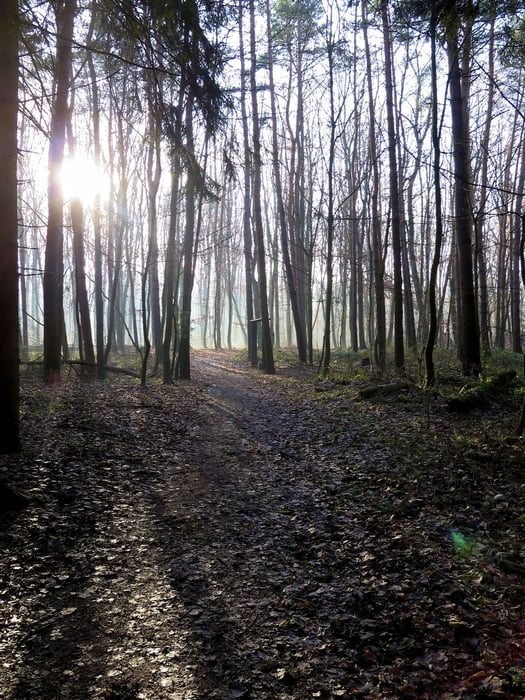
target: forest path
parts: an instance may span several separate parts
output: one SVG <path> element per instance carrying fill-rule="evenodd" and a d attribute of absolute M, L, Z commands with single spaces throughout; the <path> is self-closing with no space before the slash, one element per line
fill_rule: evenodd
<path fill-rule="evenodd" d="M 200 385 L 202 400 L 191 416 L 191 438 L 182 451 L 187 470 L 183 482 L 175 472 L 164 485 L 155 511 L 159 533 L 171 532 L 171 543 L 162 554 L 171 566 L 178 590 L 191 617 L 193 661 L 198 660 L 194 679 L 199 689 L 195 697 L 298 698 L 312 690 L 306 678 L 302 683 L 296 668 L 303 655 L 303 642 L 290 643 L 289 625 L 293 626 L 292 618 L 305 604 L 305 586 L 312 593 L 318 582 L 308 580 L 315 561 L 307 562 L 311 542 L 326 529 L 328 515 L 323 481 L 311 475 L 318 469 L 313 460 L 306 458 L 308 422 L 281 383 L 290 381 L 286 376 L 267 377 L 232 360 L 234 355 L 199 352 L 194 359 L 193 380 Z M 283 666 L 282 654 L 286 651 L 293 659 L 293 671 Z M 173 537 L 177 554 L 174 559 Z"/>
<path fill-rule="evenodd" d="M 250 368 L 236 353 L 199 351 L 193 357 L 193 380 L 166 387 L 153 382 L 143 390 L 125 378 L 102 384 L 71 380 L 53 392 L 28 386 L 23 398 L 26 452 L 0 468 L 15 474 L 21 487 L 43 493 L 45 506 L 5 516 L 0 533 L 0 594 L 3 628 L 0 635 L 0 700 L 97 700 L 104 697 L 125 700 L 305 700 L 311 698 L 479 697 L 478 687 L 501 688 L 504 668 L 517 665 L 525 646 L 523 603 L 519 582 L 488 566 L 482 551 L 498 518 L 511 516 L 499 497 L 497 514 L 486 503 L 486 493 L 511 495 L 517 489 L 498 464 L 469 462 L 451 452 L 448 426 L 437 411 L 429 428 L 425 404 L 417 398 L 359 402 L 356 387 L 315 383 L 315 369 L 279 366 L 277 376 L 266 376 Z M 470 555 L 456 556 L 449 535 L 451 528 L 469 542 L 482 546 Z M 460 418 L 456 430 L 471 429 L 470 418 Z"/>

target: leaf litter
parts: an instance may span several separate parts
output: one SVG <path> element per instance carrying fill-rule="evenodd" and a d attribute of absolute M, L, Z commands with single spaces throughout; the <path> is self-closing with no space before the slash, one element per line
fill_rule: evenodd
<path fill-rule="evenodd" d="M 505 439 L 517 414 L 514 402 L 472 415 L 449 416 L 437 400 L 429 407 L 420 393 L 362 401 L 359 383 L 332 384 L 318 391 L 313 370 L 282 366 L 274 378 L 249 370 L 235 353 L 198 351 L 193 381 L 166 387 L 152 382 L 145 390 L 122 378 L 102 384 L 71 377 L 53 392 L 31 384 L 23 387 L 23 427 L 26 444 L 22 455 L 0 459 L 0 475 L 39 499 L 33 507 L 2 515 L 0 575 L 0 698 L 7 700 L 69 698 L 302 700 L 308 698 L 509 698 L 525 696 L 525 617 L 523 608 L 525 503 L 522 442 Z"/>

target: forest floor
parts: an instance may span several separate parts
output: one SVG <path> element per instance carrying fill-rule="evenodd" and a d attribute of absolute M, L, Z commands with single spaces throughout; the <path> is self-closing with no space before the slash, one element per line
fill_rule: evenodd
<path fill-rule="evenodd" d="M 0 478 L 38 498 L 32 506 L 0 517 L 0 699 L 5 700 L 91 699 L 204 700 L 210 699 L 301 700 L 316 698 L 510 698 L 525 696 L 525 458 L 522 440 L 513 436 L 519 415 L 519 389 L 502 394 L 484 408 L 461 414 L 447 412 L 444 396 L 458 387 L 442 385 L 434 397 L 411 385 L 403 391 L 362 399 L 358 391 L 376 381 L 361 374 L 349 382 L 318 381 L 315 369 L 280 363 L 275 377 L 251 369 L 239 353 L 199 351 L 194 354 L 193 381 L 164 386 L 153 381 L 142 390 L 131 377 L 112 376 L 102 384 L 71 375 L 53 390 L 27 380 L 23 382 L 23 453 L 0 461 Z"/>

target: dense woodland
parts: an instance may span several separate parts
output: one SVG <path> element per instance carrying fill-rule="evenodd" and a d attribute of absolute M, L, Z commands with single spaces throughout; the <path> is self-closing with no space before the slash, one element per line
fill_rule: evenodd
<path fill-rule="evenodd" d="M 522 352 L 525 158 L 525 66 L 522 36 L 523 2 L 448 1 L 276 2 L 61 0 L 42 2 L 7 0 L 0 10 L 2 70 L 1 279 L 2 385 L 7 398 L 2 424 L 10 426 L 7 449 L 17 445 L 16 408 L 18 361 L 43 360 L 43 378 L 49 385 L 59 380 L 63 361 L 80 361 L 102 379 L 116 354 L 133 348 L 140 359 L 141 381 L 156 373 L 166 383 L 191 376 L 190 347 L 248 347 L 251 363 L 272 374 L 275 348 L 295 346 L 300 362 L 317 363 L 327 377 L 334 348 L 368 355 L 379 373 L 387 370 L 387 349 L 392 348 L 393 367 L 402 373 L 407 356 L 422 358 L 422 382 L 430 388 L 436 381 L 435 345 L 456 349 L 464 375 L 480 375 L 485 357 L 496 348 Z"/>
<path fill-rule="evenodd" d="M 525 3 L 514 0 L 231 0 L 0 0 L 0 611 L 0 699 L 105 698 L 124 700 L 303 700 L 307 698 L 513 698 L 525 696 L 525 579 L 524 400 L 522 379 L 525 270 Z"/>

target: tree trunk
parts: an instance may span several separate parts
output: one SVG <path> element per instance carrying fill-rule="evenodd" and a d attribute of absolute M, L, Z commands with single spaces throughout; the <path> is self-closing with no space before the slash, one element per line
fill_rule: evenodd
<path fill-rule="evenodd" d="M 358 257 L 359 245 L 358 241 L 357 208 L 355 179 L 354 170 L 355 166 L 353 158 L 347 168 L 348 188 L 351 193 L 349 205 L 349 216 L 350 220 L 349 241 L 350 272 L 348 308 L 350 336 L 350 347 L 355 353 L 359 348 L 358 324 L 359 318 L 358 294 L 359 286 L 359 272 Z M 357 139 L 355 139 L 354 146 L 354 154 L 355 154 Z"/>
<path fill-rule="evenodd" d="M 111 266 L 112 274 L 108 271 L 108 279 L 111 284 L 108 307 L 107 333 L 106 344 L 104 351 L 104 365 L 108 365 L 114 338 L 115 324 L 115 319 L 120 310 L 120 297 L 121 273 L 123 261 L 123 250 L 125 230 L 128 225 L 124 214 L 127 210 L 127 184 L 124 165 L 122 162 L 121 169 L 121 179 L 117 198 L 118 204 L 118 211 L 115 224 L 113 237 L 114 243 L 113 258 L 113 263 Z M 119 148 L 121 156 L 121 160 L 125 158 L 124 144 L 120 139 Z"/>
<path fill-rule="evenodd" d="M 289 73 L 288 94 L 286 102 L 286 121 L 290 138 L 290 145 L 287 216 L 291 267 L 297 299 L 298 312 L 309 362 L 312 354 L 312 349 L 309 344 L 307 328 L 307 301 L 309 297 L 308 280 L 307 240 L 308 232 L 306 224 L 305 185 L 305 139 L 304 96 L 304 56 L 307 51 L 308 35 L 311 29 L 309 13 L 311 9 L 300 3 L 293 10 L 296 18 L 291 22 L 287 45 L 290 68 Z M 295 120 L 290 111 L 295 107 Z M 296 80 L 295 89 L 293 85 L 294 75 Z"/>
<path fill-rule="evenodd" d="M 149 259 L 149 300 L 151 311 L 151 332 L 155 357 L 155 368 L 157 368 L 161 358 L 162 332 L 160 306 L 159 262 L 157 200 L 161 174 L 160 138 L 161 134 L 161 111 L 162 94 L 160 78 L 148 74 L 146 85 L 146 93 L 148 97 L 149 111 L 147 166 L 148 198 Z"/>
<path fill-rule="evenodd" d="M 259 289 L 259 297 L 261 314 L 262 348 L 262 370 L 267 374 L 274 374 L 275 370 L 268 305 L 265 245 L 261 203 L 261 149 L 259 115 L 257 96 L 256 69 L 257 64 L 255 30 L 255 13 L 254 0 L 249 0 L 250 24 L 250 87 L 252 107 L 253 155 L 253 190 L 252 195 Z"/>
<path fill-rule="evenodd" d="M 274 78 L 272 33 L 270 9 L 270 1 L 266 0 L 267 35 L 268 41 L 268 65 L 272 127 L 272 159 L 276 201 L 281 247 L 295 330 L 299 361 L 306 363 L 307 359 L 307 352 L 304 321 L 304 316 L 301 312 L 297 287 L 290 255 L 289 240 L 280 166 L 277 126 L 277 113 Z"/>
<path fill-rule="evenodd" d="M 142 271 L 141 290 L 141 299 L 142 313 L 141 313 L 144 348 L 141 354 L 141 367 L 140 378 L 142 387 L 146 387 L 148 362 L 151 348 L 151 343 L 149 337 L 149 325 L 150 306 L 148 296 L 148 279 L 151 267 L 151 254 L 150 241 L 148 240 L 143 272 Z"/>
<path fill-rule="evenodd" d="M 101 196 L 97 190 L 93 208 L 94 258 L 95 317 L 95 323 L 97 378 L 101 380 L 105 379 L 104 336 L 104 309 L 102 263 L 101 216 Z M 98 82 L 94 62 L 93 52 L 89 48 L 96 16 L 96 9 L 93 5 L 91 25 L 89 31 L 87 58 L 91 92 L 91 102 L 93 133 L 93 148 L 95 165 L 98 171 L 101 165 L 100 111 L 100 103 Z"/>
<path fill-rule="evenodd" d="M 3 214 L 0 228 L 0 336 L 2 340 L 0 347 L 0 432 L 0 453 L 17 452 L 20 446 L 19 425 L 19 344 L 18 321 L 18 257 L 17 235 L 18 231 L 17 210 L 17 124 L 18 102 L 18 56 L 19 20 L 17 0 L 4 0 L 0 5 L 0 88 L 0 150 L 0 210 Z"/>
<path fill-rule="evenodd" d="M 172 361 L 172 347 L 175 355 L 176 305 L 177 289 L 176 266 L 176 243 L 179 217 L 178 206 L 180 194 L 180 182 L 181 162 L 176 146 L 181 142 L 182 119 L 178 118 L 175 122 L 175 131 L 172 136 L 172 147 L 174 151 L 171 158 L 171 172 L 170 205 L 167 243 L 166 244 L 166 258 L 164 274 L 164 330 L 162 350 L 163 383 L 167 385 L 172 384 L 173 380 Z M 176 114 L 181 114 L 183 107 L 184 83 L 179 88 Z"/>
<path fill-rule="evenodd" d="M 397 140 L 396 147 L 398 167 L 398 183 L 400 214 L 400 230 L 401 260 L 403 288 L 403 318 L 405 330 L 405 338 L 406 344 L 415 355 L 417 352 L 417 338 L 414 308 L 414 298 L 410 273 L 410 264 L 408 251 L 406 219 L 408 210 L 412 209 L 412 201 L 404 193 L 404 184 L 407 177 L 407 157 L 408 149 L 404 149 L 403 134 L 402 106 L 406 101 L 404 92 L 406 81 L 406 72 L 408 68 L 409 59 L 408 54 L 401 81 L 400 94 L 396 95 L 396 88 L 394 83 L 395 102 L 397 106 L 396 113 L 396 128 Z M 416 104 L 415 116 L 417 120 L 418 109 Z"/>
<path fill-rule="evenodd" d="M 491 123 L 493 118 L 494 96 L 495 89 L 494 78 L 495 30 L 495 18 L 491 19 L 490 27 L 488 57 L 488 83 L 487 88 L 488 92 L 484 131 L 481 144 L 480 204 L 475 221 L 475 256 L 477 263 L 480 333 L 481 347 L 487 354 L 490 350 L 489 307 L 489 295 L 487 277 L 487 266 L 485 248 L 485 225 L 486 207 L 490 183 L 489 178 L 489 155 Z"/>
<path fill-rule="evenodd" d="M 213 251 L 215 262 L 215 284 L 214 307 L 214 319 L 213 328 L 214 346 L 215 350 L 222 350 L 222 315 L 224 307 L 223 282 L 224 267 L 223 264 L 223 249 L 220 240 L 216 240 Z M 218 203 L 215 203 L 215 217 L 214 227 L 215 231 L 220 230 L 218 218 Z"/>
<path fill-rule="evenodd" d="M 459 61 L 459 46 L 457 28 L 453 27 L 447 34 L 447 52 L 449 64 L 449 82 L 453 144 L 455 212 L 455 225 L 458 259 L 458 281 L 459 285 L 458 308 L 459 312 L 458 335 L 458 354 L 465 375 L 478 375 L 481 369 L 479 334 L 473 272 L 472 244 L 471 193 L 469 158 L 469 136 L 465 116 L 466 111 L 461 84 L 462 76 Z"/>
<path fill-rule="evenodd" d="M 187 176 L 185 190 L 185 227 L 183 249 L 183 264 L 182 295 L 179 326 L 180 334 L 177 364 L 177 378 L 191 380 L 190 351 L 191 321 L 191 304 L 194 275 L 194 253 L 196 216 L 195 218 L 196 198 L 196 178 L 195 167 L 192 157 L 194 145 L 193 138 L 193 98 L 188 94 L 186 107 L 185 124 L 187 147 L 190 158 L 187 168 Z"/>
<path fill-rule="evenodd" d="M 525 214 L 522 214 L 521 221 L 521 236 L 519 252 L 521 267 L 521 281 L 525 290 Z M 521 436 L 525 427 L 525 395 L 524 395 L 521 408 L 519 424 L 517 430 L 517 434 Z M 523 359 L 523 374 L 525 379 L 525 353 Z"/>
<path fill-rule="evenodd" d="M 79 344 L 82 348 L 82 358 L 92 366 L 95 366 L 95 358 L 88 296 L 86 282 L 85 259 L 84 232 L 84 220 L 82 204 L 79 199 L 74 199 L 71 203 L 71 219 L 73 231 L 73 241 L 76 295 L 79 314 Z"/>
<path fill-rule="evenodd" d="M 28 243 L 22 220 L 20 222 L 23 232 L 18 248 L 19 280 L 19 286 L 21 326 L 20 331 L 20 340 L 22 347 L 22 354 L 23 358 L 27 354 L 29 333 L 28 330 L 28 316 L 29 312 L 28 305 L 28 281 L 26 273 L 29 266 Z"/>
<path fill-rule="evenodd" d="M 508 329 L 507 319 L 509 311 L 509 299 L 508 295 L 511 265 L 510 260 L 510 240 L 514 215 L 510 212 L 513 208 L 512 198 L 510 194 L 515 188 L 514 184 L 519 174 L 514 171 L 515 161 L 516 144 L 523 143 L 525 132 L 525 126 L 521 120 L 521 109 L 515 111 L 512 126 L 509 134 L 504 163 L 501 169 L 503 173 L 503 186 L 506 194 L 502 209 L 505 209 L 505 213 L 498 217 L 497 268 L 496 322 L 495 345 L 502 350 L 506 347 L 507 327 Z M 523 85 L 519 84 L 517 93 L 521 96 L 523 92 Z"/>
<path fill-rule="evenodd" d="M 440 134 L 438 118 L 438 95 L 436 49 L 436 19 L 432 17 L 430 27 L 431 51 L 432 117 L 433 172 L 434 176 L 434 189 L 436 213 L 436 222 L 434 252 L 431 268 L 428 292 L 429 318 L 429 326 L 428 335 L 424 351 L 425 369 L 425 384 L 427 388 L 432 387 L 435 383 L 435 370 L 433 354 L 437 336 L 438 320 L 436 297 L 437 277 L 440 263 L 443 234 L 442 201 L 441 192 L 441 161 Z"/>
<path fill-rule="evenodd" d="M 370 117 L 369 124 L 369 149 L 373 175 L 372 181 L 371 204 L 372 229 L 371 233 L 373 262 L 374 281 L 375 319 L 376 323 L 374 347 L 375 362 L 379 372 L 384 372 L 386 365 L 386 327 L 384 277 L 384 268 L 381 239 L 381 224 L 379 214 L 379 192 L 380 184 L 375 127 L 374 93 L 372 79 L 372 70 L 368 31 L 367 0 L 363 0 L 362 5 L 363 35 L 365 47 L 367 85 Z"/>
<path fill-rule="evenodd" d="M 391 33 L 388 8 L 388 0 L 382 0 L 381 9 L 385 64 L 385 80 L 387 115 L 388 149 L 390 172 L 390 204 L 392 215 L 392 240 L 394 275 L 393 307 L 394 315 L 394 360 L 396 368 L 400 371 L 404 366 L 403 305 L 403 291 L 401 245 L 402 236 L 401 227 L 401 213 L 396 145 L 397 136 L 394 117 L 394 103 L 392 50 Z"/>
<path fill-rule="evenodd" d="M 230 351 L 233 346 L 232 331 L 233 333 L 233 324 L 235 297 L 234 286 L 235 288 L 235 272 L 237 265 L 237 259 L 235 256 L 235 266 L 232 257 L 232 250 L 230 246 L 226 246 L 226 265 L 227 269 L 226 282 L 228 302 L 227 333 L 227 346 Z M 226 205 L 226 223 L 225 221 L 226 230 L 231 230 L 233 225 L 232 214 L 231 190 Z"/>
<path fill-rule="evenodd" d="M 166 258 L 164 278 L 164 331 L 162 351 L 163 383 L 167 385 L 172 384 L 173 380 L 171 348 L 175 345 L 175 318 L 176 278 L 175 271 L 176 267 L 175 252 L 177 225 L 178 218 L 177 213 L 177 206 L 179 195 L 179 175 L 180 169 L 178 158 L 174 158 L 171 170 L 170 213 L 166 251 Z"/>
<path fill-rule="evenodd" d="M 334 41 L 331 33 L 328 39 L 327 56 L 329 65 L 328 76 L 329 101 L 330 107 L 329 142 L 328 171 L 327 175 L 328 193 L 326 228 L 327 243 L 326 254 L 326 279 L 325 302 L 325 318 L 322 353 L 322 373 L 325 378 L 329 374 L 331 350 L 331 327 L 333 296 L 333 253 L 334 231 L 334 169 L 335 155 L 336 123 L 334 89 Z M 329 26 L 328 31 L 332 33 L 332 26 Z"/>
<path fill-rule="evenodd" d="M 68 99 L 72 65 L 72 42 L 76 0 L 64 0 L 63 4 L 56 10 L 57 38 L 55 79 L 56 91 L 52 109 L 49 150 L 48 207 L 48 217 L 43 288 L 44 310 L 44 378 L 47 384 L 51 385 L 60 380 L 61 352 L 63 329 L 63 196 L 60 173 L 64 158 L 66 127 L 69 112 Z"/>
<path fill-rule="evenodd" d="M 239 0 L 239 46 L 241 69 L 241 112 L 243 135 L 244 164 L 243 171 L 244 180 L 243 185 L 243 226 L 244 260 L 246 299 L 246 320 L 248 355 L 252 367 L 257 367 L 257 329 L 254 321 L 254 293 L 252 236 L 251 217 L 251 174 L 252 166 L 249 142 L 249 132 L 246 102 L 246 72 L 244 51 L 243 20 L 243 0 Z"/>
<path fill-rule="evenodd" d="M 86 280 L 84 228 L 85 224 L 82 201 L 77 196 L 70 201 L 70 212 L 73 235 L 73 248 L 76 303 L 78 323 L 79 349 L 81 359 L 88 363 L 91 368 L 95 365 L 95 359 L 89 302 Z M 70 112 L 66 128 L 69 156 L 74 159 L 76 151 Z"/>
<path fill-rule="evenodd" d="M 272 320 L 273 340 L 273 345 L 275 349 L 280 349 L 280 313 L 279 309 L 280 305 L 279 280 L 280 259 L 279 254 L 279 226 L 275 216 L 270 221 L 270 208 L 269 203 L 265 203 L 264 209 L 266 216 L 266 230 L 268 231 L 267 244 L 270 251 L 270 278 L 269 301 L 269 312 Z"/>
<path fill-rule="evenodd" d="M 510 302 L 512 345 L 512 351 L 516 353 L 522 353 L 521 334 L 521 323 L 520 294 L 521 289 L 520 274 L 520 249 L 522 229 L 523 204 L 525 185 L 525 145 L 522 145 L 520 166 L 517 187 L 517 191 L 514 209 L 516 213 L 513 217 L 510 246 L 511 248 L 510 263 Z"/>

